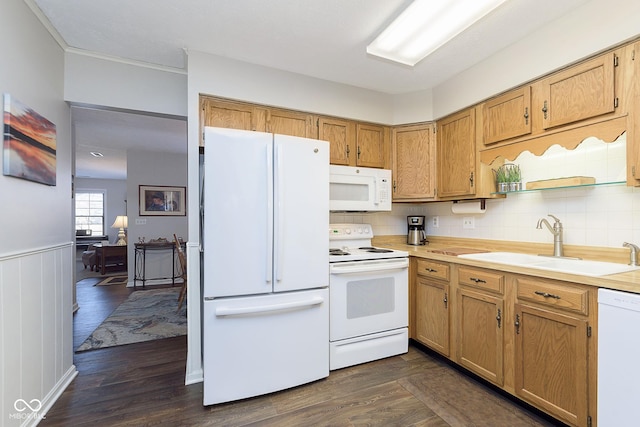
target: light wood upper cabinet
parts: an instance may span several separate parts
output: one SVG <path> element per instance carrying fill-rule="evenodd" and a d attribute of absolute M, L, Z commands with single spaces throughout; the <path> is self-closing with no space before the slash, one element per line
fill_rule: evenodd
<path fill-rule="evenodd" d="M 329 141 L 330 145 L 330 163 L 337 165 L 351 165 L 355 164 L 356 138 L 355 123 L 351 121 L 333 118 L 323 117 L 318 117 L 318 139 Z"/>
<path fill-rule="evenodd" d="M 308 138 L 317 139 L 317 129 L 314 125 L 313 115 L 305 113 L 287 110 L 273 109 L 269 109 L 267 116 L 267 131 L 276 134 L 295 136 Z"/>
<path fill-rule="evenodd" d="M 386 146 L 388 139 L 388 128 L 384 126 L 358 123 L 356 130 L 357 145 L 356 150 L 356 166 L 379 168 L 385 168 L 386 160 Z"/>
<path fill-rule="evenodd" d="M 527 86 L 514 90 L 488 101 L 483 104 L 484 145 L 489 145 L 498 142 L 517 137 L 530 134 L 532 129 L 531 110 L 531 86 Z"/>
<path fill-rule="evenodd" d="M 437 194 L 439 198 L 449 198 L 469 196 L 475 195 L 476 183 L 476 172 L 475 155 L 476 151 L 475 138 L 475 108 L 470 108 L 437 121 L 437 135 L 438 185 Z"/>
<path fill-rule="evenodd" d="M 435 179 L 436 161 L 435 156 L 436 144 L 433 124 L 422 124 L 418 125 L 394 127 L 392 131 L 393 183 L 393 201 L 412 200 L 422 200 L 435 197 L 435 190 L 436 186 Z"/>
<path fill-rule="evenodd" d="M 614 63 L 615 57 L 613 51 L 567 69 L 542 80 L 542 87 L 544 100 L 541 109 L 543 116 L 543 128 L 546 129 L 575 122 L 608 113 L 613 112 L 615 108 L 614 103 Z"/>
<path fill-rule="evenodd" d="M 258 106 L 237 102 L 215 99 L 207 97 L 201 97 L 200 101 L 201 115 L 201 139 L 203 132 L 203 127 L 209 126 L 245 130 L 262 131 L 266 131 L 266 118 L 267 110 Z"/>

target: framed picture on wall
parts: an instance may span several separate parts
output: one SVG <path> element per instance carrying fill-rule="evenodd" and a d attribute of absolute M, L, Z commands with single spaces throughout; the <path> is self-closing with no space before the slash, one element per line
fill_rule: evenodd
<path fill-rule="evenodd" d="M 3 175 L 10 176 L 52 186 L 56 186 L 56 126 L 31 108 L 12 97 L 8 94 L 4 94 L 3 122 L 4 126 L 3 153 Z"/>
<path fill-rule="evenodd" d="M 139 216 L 186 216 L 186 187 L 155 186 L 139 185 Z"/>

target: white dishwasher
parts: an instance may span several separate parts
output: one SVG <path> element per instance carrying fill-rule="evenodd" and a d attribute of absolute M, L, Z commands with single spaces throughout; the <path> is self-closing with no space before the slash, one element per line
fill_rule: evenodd
<path fill-rule="evenodd" d="M 598 295 L 598 413 L 598 427 L 613 427 L 638 426 L 640 420 L 640 294 L 636 294 L 599 288 Z"/>

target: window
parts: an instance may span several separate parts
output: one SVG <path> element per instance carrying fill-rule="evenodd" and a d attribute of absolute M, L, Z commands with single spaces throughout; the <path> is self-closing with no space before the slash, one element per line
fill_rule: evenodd
<path fill-rule="evenodd" d="M 101 236 L 105 235 L 104 228 L 104 192 L 89 191 L 83 192 L 76 192 L 75 215 L 75 230 L 92 230 L 91 234 L 95 236 Z"/>

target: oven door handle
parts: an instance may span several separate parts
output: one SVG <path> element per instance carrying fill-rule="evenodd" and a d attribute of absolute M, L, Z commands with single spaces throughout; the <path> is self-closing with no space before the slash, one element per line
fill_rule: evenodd
<path fill-rule="evenodd" d="M 355 273 L 387 271 L 391 270 L 404 269 L 408 268 L 409 263 L 408 258 L 400 258 L 402 259 L 384 260 L 362 261 L 338 263 L 332 264 L 330 266 L 330 274 L 351 274 Z"/>

